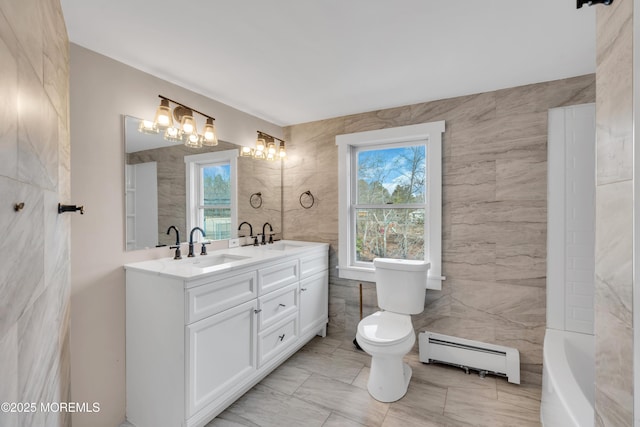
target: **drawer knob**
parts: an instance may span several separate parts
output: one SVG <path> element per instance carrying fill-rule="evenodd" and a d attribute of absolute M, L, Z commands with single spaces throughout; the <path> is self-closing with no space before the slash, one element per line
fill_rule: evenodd
<path fill-rule="evenodd" d="M 261 312 L 263 310 L 261 309 L 254 309 L 254 313 L 256 314 Z"/>
<path fill-rule="evenodd" d="M 305 291 L 308 289 L 306 288 L 301 288 L 301 291 Z"/>
<path fill-rule="evenodd" d="M 286 305 L 282 303 L 281 304 L 280 302 L 279 307 L 286 307 Z"/>
<path fill-rule="evenodd" d="M 285 334 L 283 334 L 279 336 L 279 340 L 282 341 L 284 340 Z"/>

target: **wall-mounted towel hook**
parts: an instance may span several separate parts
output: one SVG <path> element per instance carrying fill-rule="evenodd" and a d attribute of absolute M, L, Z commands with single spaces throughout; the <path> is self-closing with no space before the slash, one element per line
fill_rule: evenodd
<path fill-rule="evenodd" d="M 14 206 L 14 211 L 18 212 L 22 210 L 24 208 L 25 204 L 24 202 L 19 202 L 21 203 L 15 203 Z"/>
<path fill-rule="evenodd" d="M 263 202 L 261 192 L 257 192 L 250 195 L 250 205 L 255 209 L 257 209 L 261 207 Z"/>
<path fill-rule="evenodd" d="M 310 190 L 303 192 L 300 196 L 299 200 L 300 204 L 304 209 L 308 209 L 312 207 L 314 205 L 315 201 L 314 197 L 311 192 Z M 303 198 L 305 199 L 303 202 Z"/>
<path fill-rule="evenodd" d="M 59 203 L 58 206 L 58 213 L 60 214 L 66 212 L 73 212 L 80 211 L 80 214 L 84 214 L 84 208 L 83 206 L 69 205 L 63 205 Z"/>

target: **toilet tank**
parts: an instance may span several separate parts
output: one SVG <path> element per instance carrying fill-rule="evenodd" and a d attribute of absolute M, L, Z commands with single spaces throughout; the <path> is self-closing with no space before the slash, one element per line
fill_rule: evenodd
<path fill-rule="evenodd" d="M 379 308 L 389 311 L 404 314 L 420 314 L 424 309 L 424 305 L 428 271 L 431 264 L 425 261 L 381 258 L 375 258 L 373 262 L 375 269 L 376 290 Z"/>

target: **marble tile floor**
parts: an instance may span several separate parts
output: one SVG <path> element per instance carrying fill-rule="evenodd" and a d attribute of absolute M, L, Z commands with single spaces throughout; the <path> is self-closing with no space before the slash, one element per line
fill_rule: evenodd
<path fill-rule="evenodd" d="M 401 400 L 391 403 L 381 403 L 371 398 L 366 389 L 371 357 L 355 349 L 352 336 L 330 332 L 326 339 L 318 336 L 213 420 L 205 427 L 236 427 L 355 426 L 407 427 L 418 426 L 505 426 L 514 427 L 539 426 L 540 387 L 533 385 L 512 385 L 503 378 L 492 376 L 481 378 L 475 373 L 468 375 L 460 369 L 441 365 L 423 364 L 419 361 L 417 350 L 408 354 L 405 359 L 413 368 L 413 376 L 407 393 Z"/>

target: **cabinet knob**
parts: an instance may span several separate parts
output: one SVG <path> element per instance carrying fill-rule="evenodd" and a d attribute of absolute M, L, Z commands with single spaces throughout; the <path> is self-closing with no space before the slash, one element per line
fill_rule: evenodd
<path fill-rule="evenodd" d="M 254 309 L 254 313 L 256 314 L 261 312 L 263 310 L 261 309 Z"/>
<path fill-rule="evenodd" d="M 283 334 L 279 336 L 280 341 L 283 341 L 285 336 L 285 334 Z"/>
<path fill-rule="evenodd" d="M 302 291 L 305 291 L 307 290 L 307 288 L 302 288 L 300 289 L 302 293 Z"/>
<path fill-rule="evenodd" d="M 286 305 L 282 303 L 281 304 L 280 302 L 279 307 L 286 307 Z"/>

